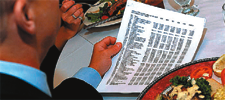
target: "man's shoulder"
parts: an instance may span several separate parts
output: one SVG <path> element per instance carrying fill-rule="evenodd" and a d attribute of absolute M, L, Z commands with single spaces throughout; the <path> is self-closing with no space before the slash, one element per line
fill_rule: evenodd
<path fill-rule="evenodd" d="M 61 99 L 59 98 L 74 99 L 72 98 L 80 99 L 101 100 L 103 99 L 101 95 L 94 87 L 82 80 L 75 78 L 69 78 L 65 80 L 60 84 L 60 85 L 55 88 L 53 94 L 53 98 L 57 98 Z"/>
<path fill-rule="evenodd" d="M 42 99 L 40 98 L 46 99 L 50 98 L 50 97 L 35 87 L 28 83 L 16 77 L 8 75 L 1 73 L 0 74 L 0 87 L 1 99 L 2 99 L 6 98 L 5 99 L 9 98 L 14 99 Z"/>
<path fill-rule="evenodd" d="M 50 99 L 50 97 L 38 89 L 26 82 L 16 77 L 0 73 L 0 91 L 1 99 Z M 102 99 L 102 98 L 101 94 L 97 92 L 97 90 L 87 83 L 79 79 L 73 78 L 69 78 L 61 83 L 57 88 L 53 90 L 53 98 L 62 99 Z"/>

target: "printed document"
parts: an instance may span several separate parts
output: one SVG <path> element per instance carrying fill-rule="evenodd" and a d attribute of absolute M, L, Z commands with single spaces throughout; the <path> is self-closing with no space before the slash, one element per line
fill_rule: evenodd
<path fill-rule="evenodd" d="M 152 82 L 158 77 L 164 73 L 182 64 L 192 61 L 193 58 L 199 44 L 203 31 L 205 23 L 205 19 L 182 14 L 175 12 L 170 11 L 152 6 L 134 1 L 132 0 L 128 0 L 117 38 L 117 42 L 122 42 L 123 46 L 121 50 L 113 59 L 112 66 L 103 78 L 97 89 L 101 93 L 139 93 L 144 90 L 144 88 Z"/>

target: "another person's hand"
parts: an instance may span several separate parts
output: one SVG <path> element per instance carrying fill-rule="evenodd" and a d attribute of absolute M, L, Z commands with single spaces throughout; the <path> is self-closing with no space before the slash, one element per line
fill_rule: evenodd
<path fill-rule="evenodd" d="M 93 68 L 98 71 L 101 76 L 102 76 L 108 71 L 112 64 L 112 57 L 116 55 L 121 49 L 122 47 L 122 43 L 118 42 L 116 44 L 116 38 L 112 37 L 107 37 L 105 38 L 99 42 L 94 45 L 94 48 L 91 60 L 89 67 Z"/>
<path fill-rule="evenodd" d="M 75 1 L 71 0 L 64 0 L 62 3 L 62 7 L 60 9 L 62 17 L 62 19 L 64 22 L 63 26 L 60 29 L 56 39 L 55 45 L 59 50 L 63 50 L 62 49 L 67 41 L 68 40 L 73 37 L 73 36 L 77 34 L 77 32 L 81 29 L 80 25 L 81 27 L 81 19 L 82 19 L 84 15 L 82 5 L 80 4 L 73 5 L 75 4 Z"/>
<path fill-rule="evenodd" d="M 64 26 L 67 32 L 63 35 L 67 35 L 68 39 L 69 39 L 75 35 L 78 31 L 80 26 L 81 20 L 80 18 L 83 18 L 84 15 L 82 5 L 80 4 L 75 4 L 75 1 L 71 0 L 64 0 L 62 3 L 62 7 L 60 9 L 62 13 L 62 19 L 64 22 Z M 74 17 L 75 15 L 75 19 Z"/>

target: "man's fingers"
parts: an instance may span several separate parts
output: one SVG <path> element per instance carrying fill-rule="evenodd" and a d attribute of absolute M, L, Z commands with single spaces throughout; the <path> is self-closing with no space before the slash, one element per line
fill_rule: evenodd
<path fill-rule="evenodd" d="M 116 44 L 107 49 L 108 54 L 112 57 L 113 56 L 117 54 L 121 49 L 122 47 L 122 43 L 121 42 L 117 42 Z"/>
<path fill-rule="evenodd" d="M 67 22 L 69 24 L 79 24 L 81 21 L 79 17 L 79 16 L 82 17 L 84 16 L 83 11 L 83 9 L 81 8 L 77 10 L 74 14 L 74 16 L 78 17 L 76 19 L 71 15 L 69 16 L 68 17 L 66 13 L 63 13 L 62 16 L 63 21 Z"/>
<path fill-rule="evenodd" d="M 122 43 L 121 42 L 117 42 L 116 44 L 116 38 L 114 37 L 109 37 L 111 36 L 107 37 L 103 39 L 99 42 L 95 44 L 95 48 L 97 51 L 101 51 L 104 50 L 104 52 L 108 52 L 106 54 L 111 57 L 118 53 L 122 47 Z"/>
<path fill-rule="evenodd" d="M 84 18 L 84 13 L 83 13 L 79 16 L 83 19 L 78 18 L 81 20 L 85 19 Z"/>
<path fill-rule="evenodd" d="M 73 1 L 69 1 L 64 3 L 63 4 L 61 8 L 62 12 L 65 13 L 71 6 L 75 4 L 75 2 Z"/>
<path fill-rule="evenodd" d="M 83 12 L 83 9 L 81 9 L 82 8 L 82 5 L 81 4 L 77 4 L 71 7 L 71 8 L 69 8 L 69 10 L 67 12 L 64 12 L 65 15 L 67 16 L 71 16 L 76 13 L 79 15 Z M 79 17 L 75 15 L 76 17 Z M 82 10 L 82 11 L 81 10 Z"/>
<path fill-rule="evenodd" d="M 68 1 L 70 0 L 63 0 L 62 4 L 63 4 Z"/>
<path fill-rule="evenodd" d="M 99 45 L 105 49 L 107 49 L 108 46 L 111 45 L 115 44 L 116 40 L 116 38 L 114 37 L 109 36 L 101 40 L 98 44 Z"/>
<path fill-rule="evenodd" d="M 79 15 L 80 17 L 83 12 L 83 9 L 81 8 L 77 10 L 74 12 L 74 14 L 78 19 Z"/>
<path fill-rule="evenodd" d="M 81 19 L 79 18 L 76 19 L 72 18 L 74 19 L 72 23 L 80 25 L 81 21 Z M 84 14 L 83 13 L 80 15 L 79 16 L 83 18 Z"/>

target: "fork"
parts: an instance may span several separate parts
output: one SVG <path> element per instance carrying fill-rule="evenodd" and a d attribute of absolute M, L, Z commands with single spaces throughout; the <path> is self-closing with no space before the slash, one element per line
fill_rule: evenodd
<path fill-rule="evenodd" d="M 91 7 L 94 7 L 99 5 L 103 2 L 99 2 L 98 4 L 92 4 L 81 2 L 77 4 L 87 5 Z M 59 4 L 59 7 L 63 6 L 61 5 L 63 4 Z"/>

